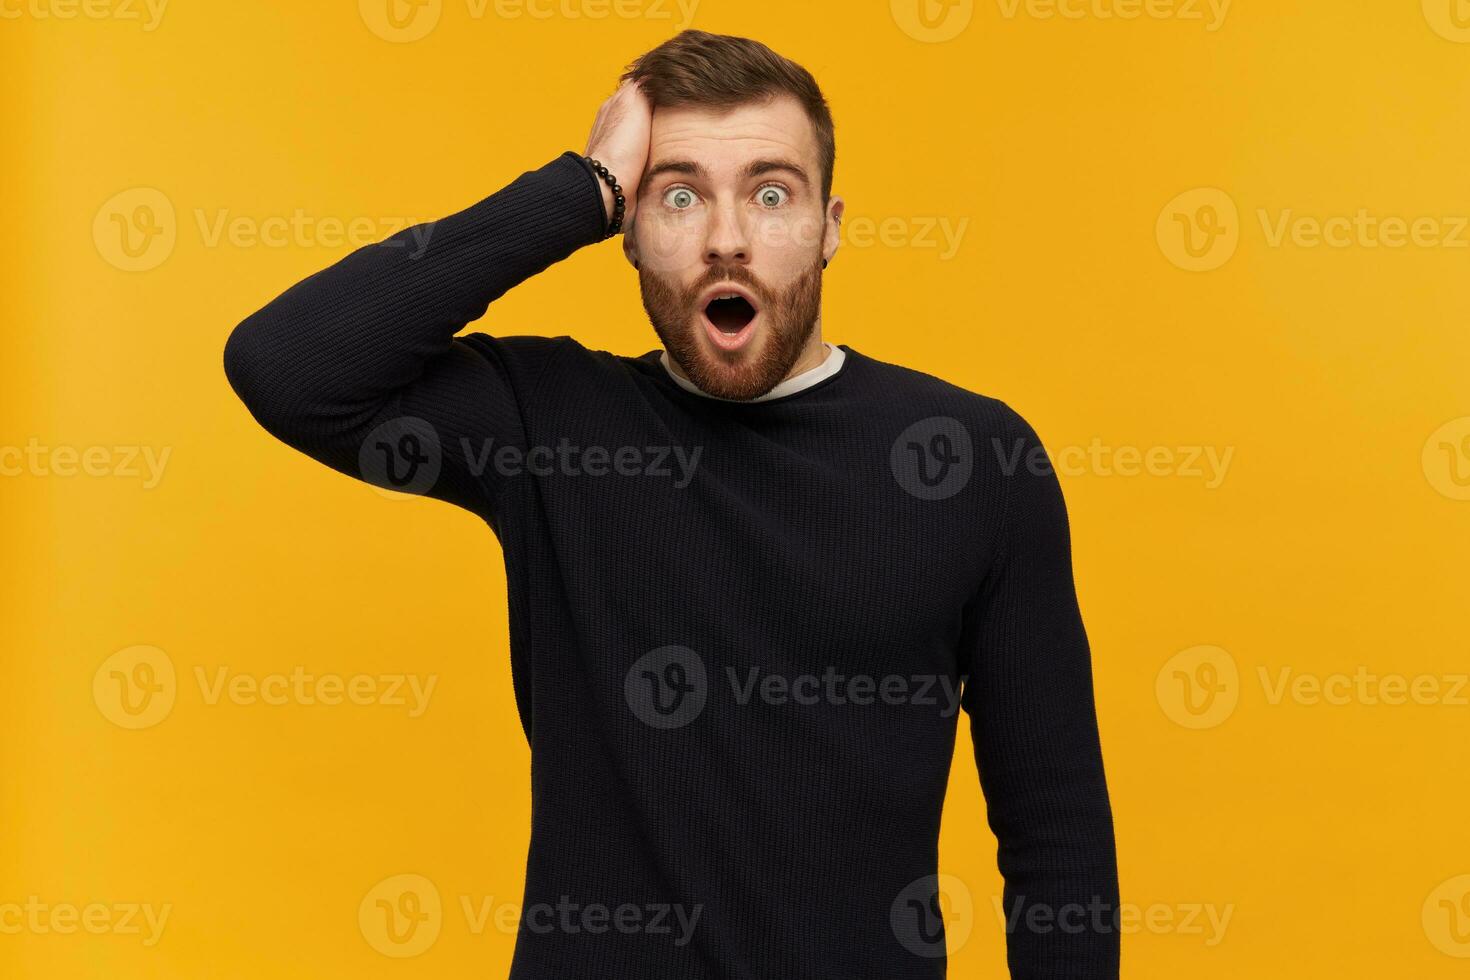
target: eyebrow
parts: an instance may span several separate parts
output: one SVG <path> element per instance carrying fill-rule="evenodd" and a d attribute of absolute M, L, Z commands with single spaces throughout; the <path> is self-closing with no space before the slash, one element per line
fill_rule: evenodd
<path fill-rule="evenodd" d="M 805 186 L 810 187 L 810 181 L 806 171 L 790 160 L 762 158 L 750 162 L 743 167 L 738 176 L 742 181 L 773 172 L 784 171 L 789 173 Z M 697 162 L 686 160 L 670 160 L 660 162 L 648 168 L 642 179 L 649 184 L 657 177 L 665 173 L 677 173 L 700 179 L 708 179 L 708 174 L 704 167 Z"/>

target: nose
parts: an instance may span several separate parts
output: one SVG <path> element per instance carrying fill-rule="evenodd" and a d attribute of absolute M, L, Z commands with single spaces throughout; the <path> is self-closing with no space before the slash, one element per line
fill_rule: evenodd
<path fill-rule="evenodd" d="M 726 202 L 712 207 L 710 223 L 707 232 L 705 260 L 709 265 L 730 264 L 748 264 L 750 260 L 750 243 L 748 234 L 738 205 Z"/>

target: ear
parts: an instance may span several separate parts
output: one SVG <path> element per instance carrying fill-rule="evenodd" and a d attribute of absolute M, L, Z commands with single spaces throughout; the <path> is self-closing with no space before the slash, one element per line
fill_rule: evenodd
<path fill-rule="evenodd" d="M 832 259 L 836 252 L 840 243 L 840 223 L 845 210 L 845 201 L 841 198 L 835 196 L 829 199 L 826 215 L 822 249 L 824 265 Z"/>

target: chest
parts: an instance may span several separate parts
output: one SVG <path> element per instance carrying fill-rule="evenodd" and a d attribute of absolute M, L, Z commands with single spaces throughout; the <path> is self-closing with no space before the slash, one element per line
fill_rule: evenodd
<path fill-rule="evenodd" d="M 960 631 L 962 611 L 986 565 L 987 534 L 966 516 L 972 511 L 963 495 L 943 500 L 922 499 L 893 478 L 890 445 L 877 426 L 872 436 L 823 434 L 820 427 L 724 425 L 687 429 L 654 421 L 634 428 L 593 419 L 571 432 L 541 434 L 527 454 L 534 499 L 556 576 L 572 604 L 600 622 L 615 622 L 633 647 L 671 642 L 730 645 L 797 666 L 838 662 L 850 668 L 877 670 L 922 659 L 941 669 Z"/>

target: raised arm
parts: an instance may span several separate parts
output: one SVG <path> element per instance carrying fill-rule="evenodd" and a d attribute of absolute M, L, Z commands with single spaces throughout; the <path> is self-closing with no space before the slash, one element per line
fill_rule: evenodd
<path fill-rule="evenodd" d="M 603 239 L 613 207 L 609 190 L 578 153 L 568 150 L 466 209 L 441 220 L 407 228 L 381 242 L 358 249 L 331 266 L 295 284 L 234 328 L 224 350 L 224 368 L 232 387 L 262 426 L 287 444 L 348 475 L 394 489 L 436 497 L 467 508 L 491 521 L 499 487 L 491 453 L 507 443 L 525 449 L 516 392 L 531 383 L 557 346 L 543 337 L 491 338 L 483 333 L 454 336 L 506 291 L 587 245 Z M 640 92 L 625 85 L 602 105 L 594 124 L 589 154 L 601 154 L 633 194 L 646 158 L 651 111 Z"/>
<path fill-rule="evenodd" d="M 516 441 L 520 435 L 504 343 L 482 336 L 456 340 L 455 335 L 507 290 L 602 236 L 605 218 L 595 178 L 576 154 L 568 151 L 470 207 L 436 222 L 408 227 L 382 242 L 365 246 L 293 286 L 239 324 L 228 338 L 223 362 L 230 384 L 262 426 L 286 443 L 343 473 L 375 483 L 443 499 L 488 516 L 494 468 L 481 466 L 484 440 Z"/>
<path fill-rule="evenodd" d="M 1089 648 L 1074 589 L 1068 521 L 1060 486 L 1032 427 L 1006 406 L 1009 429 L 1001 456 L 1018 462 L 999 480 L 1005 499 L 998 551 L 988 578 L 970 606 L 967 624 L 968 677 L 961 701 L 970 716 L 976 760 L 1003 876 L 1009 969 L 1013 980 L 1116 980 L 1119 974 L 1118 882 L 1113 825 L 1096 717 Z"/>

